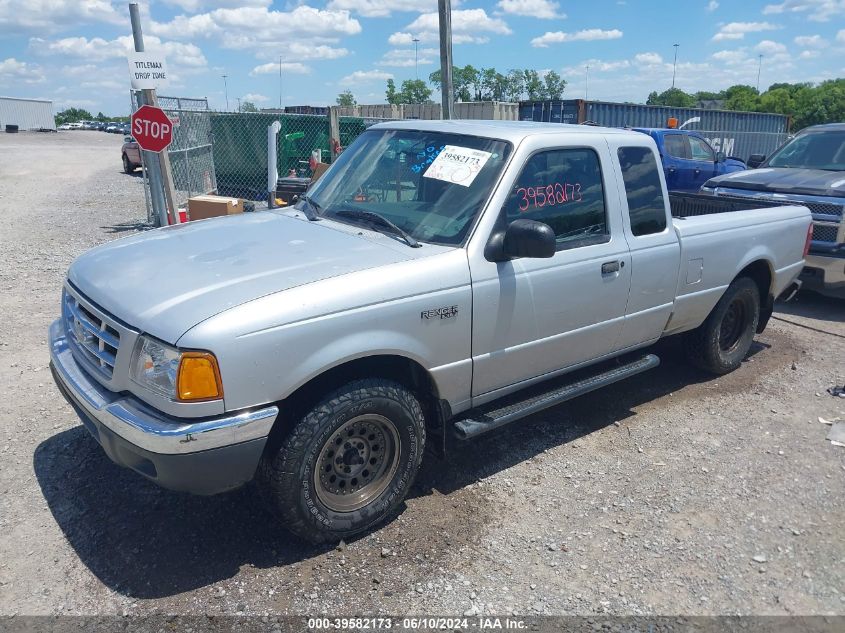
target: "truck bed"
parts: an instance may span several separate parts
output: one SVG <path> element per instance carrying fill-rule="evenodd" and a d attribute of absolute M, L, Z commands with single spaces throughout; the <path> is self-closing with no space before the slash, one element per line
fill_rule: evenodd
<path fill-rule="evenodd" d="M 669 202 L 672 216 L 676 218 L 682 218 L 748 210 L 781 206 L 794 206 L 799 203 L 792 201 L 778 201 L 767 199 L 756 200 L 751 198 L 741 198 L 719 197 L 703 194 L 693 194 L 675 193 L 669 192 Z"/>

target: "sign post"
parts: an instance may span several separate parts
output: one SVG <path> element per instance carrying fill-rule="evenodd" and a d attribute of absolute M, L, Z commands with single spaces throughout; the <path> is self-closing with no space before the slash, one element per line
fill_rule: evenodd
<path fill-rule="evenodd" d="M 167 69 L 162 57 L 145 53 L 138 2 L 129 2 L 129 11 L 132 28 L 135 53 L 129 56 L 130 79 L 133 89 L 141 89 L 140 100 L 142 107 L 151 106 L 164 114 L 157 106 L 155 87 L 164 84 L 167 80 Z M 178 223 L 178 213 L 174 204 L 175 195 L 168 152 L 157 152 L 146 151 L 143 157 L 144 166 L 148 173 L 152 206 L 160 227 Z M 172 136 L 172 126 L 168 120 L 168 124 Z M 135 118 L 133 113 L 133 132 Z"/>

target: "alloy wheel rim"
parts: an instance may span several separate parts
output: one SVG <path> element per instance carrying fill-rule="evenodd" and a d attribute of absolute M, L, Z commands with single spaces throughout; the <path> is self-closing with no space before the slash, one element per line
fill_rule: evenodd
<path fill-rule="evenodd" d="M 336 512 L 351 512 L 366 506 L 383 493 L 393 478 L 399 463 L 399 436 L 395 425 L 386 417 L 375 414 L 365 414 L 348 420 L 332 434 L 321 450 L 314 468 L 314 485 L 318 499 L 329 509 Z"/>

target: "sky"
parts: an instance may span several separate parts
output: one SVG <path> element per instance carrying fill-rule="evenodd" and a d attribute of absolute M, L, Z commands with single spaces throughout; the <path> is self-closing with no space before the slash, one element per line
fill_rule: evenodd
<path fill-rule="evenodd" d="M 678 43 L 675 85 L 685 91 L 718 90 L 737 83 L 757 84 L 758 64 L 762 90 L 776 82 L 819 81 L 845 76 L 845 0 L 591 0 L 452 0 L 453 62 L 460 66 L 556 70 L 568 83 L 563 98 L 644 102 L 651 90 L 663 91 L 672 85 L 674 45 Z M 208 98 L 211 108 L 236 110 L 239 98 L 265 108 L 283 105 L 331 105 L 340 91 L 351 90 L 359 103 L 383 103 L 386 80 L 424 79 L 439 66 L 437 0 L 319 0 L 271 2 L 267 0 L 157 0 L 140 2 L 146 49 L 165 54 L 172 81 L 160 95 Z M 133 50 L 127 3 L 107 0 L 0 0 L 0 95 L 51 99 L 56 111 L 73 106 L 117 116 L 129 114 L 127 53 Z M 414 39 L 419 39 L 415 64 Z"/>

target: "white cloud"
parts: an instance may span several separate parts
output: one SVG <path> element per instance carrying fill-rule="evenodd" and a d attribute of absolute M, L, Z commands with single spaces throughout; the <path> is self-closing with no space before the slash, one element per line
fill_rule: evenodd
<path fill-rule="evenodd" d="M 798 14 L 806 14 L 810 21 L 823 22 L 827 22 L 833 17 L 841 18 L 845 13 L 845 0 L 787 0 L 777 4 L 766 5 L 763 10 L 764 15 L 789 13 Z"/>
<path fill-rule="evenodd" d="M 254 103 L 263 103 L 269 101 L 269 97 L 261 94 L 255 93 L 246 93 L 241 98 L 242 100 Z"/>
<path fill-rule="evenodd" d="M 787 47 L 783 44 L 769 40 L 764 40 L 755 46 L 755 51 L 767 56 L 772 56 L 785 53 L 787 52 Z"/>
<path fill-rule="evenodd" d="M 547 32 L 543 35 L 530 40 L 533 47 L 548 47 L 549 44 L 576 41 L 588 41 L 617 39 L 623 37 L 623 31 L 616 29 L 609 30 L 593 29 L 588 29 L 570 33 L 560 31 L 554 32 Z"/>
<path fill-rule="evenodd" d="M 12 57 L 0 61 L 0 83 L 5 80 L 20 81 L 24 83 L 31 84 L 41 83 L 45 81 L 44 75 L 41 69 L 38 65 L 20 61 Z"/>
<path fill-rule="evenodd" d="M 845 43 L 845 29 L 844 29 L 837 31 L 836 40 L 837 42 L 841 42 Z"/>
<path fill-rule="evenodd" d="M 747 33 L 775 30 L 781 27 L 767 22 L 731 22 L 721 26 L 720 30 L 713 36 L 712 41 L 732 40 L 743 39 Z"/>
<path fill-rule="evenodd" d="M 237 49 L 252 48 L 265 49 L 269 46 L 289 49 L 294 41 L 299 44 L 303 59 L 334 58 L 327 56 L 307 56 L 306 49 L 320 50 L 319 46 L 338 41 L 340 37 L 359 34 L 362 30 L 359 21 L 351 17 L 348 10 L 321 10 L 303 4 L 289 11 L 273 11 L 263 7 L 222 8 L 191 16 L 181 15 L 166 23 L 151 22 L 150 30 L 153 34 L 174 39 L 194 40 L 203 38 L 212 39 L 224 48 Z"/>
<path fill-rule="evenodd" d="M 434 48 L 427 48 L 419 49 L 418 53 L 418 57 L 415 61 L 415 52 L 413 48 L 408 49 L 393 49 L 384 54 L 381 60 L 376 63 L 380 66 L 403 67 L 414 67 L 416 62 L 420 65 L 427 65 L 434 62 L 439 54 L 439 50 Z"/>
<path fill-rule="evenodd" d="M 164 4 L 177 7 L 185 11 L 192 13 L 196 13 L 199 9 L 211 6 L 218 8 L 225 6 L 269 6 L 273 0 L 214 0 L 210 1 L 206 0 L 163 0 Z"/>
<path fill-rule="evenodd" d="M 52 34 L 79 25 L 96 23 L 127 24 L 128 16 L 124 11 L 119 12 L 108 0 L 26 0 L 0 0 L 0 33 L 18 34 L 22 31 L 26 32 L 33 31 L 43 34 Z"/>
<path fill-rule="evenodd" d="M 277 62 L 270 62 L 255 67 L 249 72 L 250 76 L 255 76 L 265 74 L 278 74 L 281 66 L 282 74 L 307 74 L 311 72 L 311 68 L 299 62 L 283 62 L 280 64 Z"/>
<path fill-rule="evenodd" d="M 803 50 L 799 55 L 799 59 L 805 60 L 812 59 L 816 58 L 820 56 L 820 52 L 816 50 Z"/>
<path fill-rule="evenodd" d="M 640 53 L 635 55 L 634 59 L 636 63 L 646 65 L 654 65 L 663 63 L 663 59 L 659 54 L 652 52 L 646 52 L 644 53 Z"/>
<path fill-rule="evenodd" d="M 824 38 L 817 34 L 809 36 L 799 36 L 794 38 L 794 42 L 801 47 L 810 48 L 824 48 L 829 44 Z"/>
<path fill-rule="evenodd" d="M 706 8 L 707 12 L 712 12 L 716 10 L 719 6 L 719 2 L 715 0 L 710 0 Z"/>
<path fill-rule="evenodd" d="M 743 63 L 749 62 L 750 58 L 746 50 L 744 49 L 739 49 L 737 50 L 724 50 L 714 53 L 710 58 L 727 65 L 734 66 Z"/>
<path fill-rule="evenodd" d="M 502 19 L 489 17 L 484 9 L 452 10 L 452 31 L 454 44 L 469 43 L 483 43 L 489 41 L 487 34 L 509 35 L 512 31 Z M 415 34 L 421 42 L 439 42 L 439 22 L 437 13 L 426 13 L 420 15 L 402 31 L 393 33 L 388 39 L 388 43 L 394 46 L 410 45 Z"/>
<path fill-rule="evenodd" d="M 560 6 L 558 2 L 551 0 L 500 0 L 497 4 L 498 9 L 503 13 L 507 14 L 531 17 L 542 19 L 561 19 L 566 18 L 566 14 L 560 12 Z"/>
<path fill-rule="evenodd" d="M 29 48 L 38 55 L 59 55 L 70 58 L 78 58 L 95 62 L 123 58 L 130 52 L 134 51 L 134 43 L 131 36 L 122 36 L 112 40 L 96 37 L 89 39 L 83 36 L 69 37 L 51 41 L 33 37 L 29 41 Z M 162 42 L 157 36 L 145 36 L 145 47 L 148 52 L 164 52 L 169 66 L 197 68 L 205 67 L 208 63 L 200 48 L 193 44 L 178 42 Z"/>
<path fill-rule="evenodd" d="M 437 0 L 330 0 L 326 6 L 327 9 L 353 11 L 365 17 L 388 17 L 394 12 L 437 12 Z M 453 6 L 459 3 L 454 2 Z"/>
<path fill-rule="evenodd" d="M 377 81 L 385 81 L 394 77 L 393 74 L 378 70 L 372 70 L 364 71 L 358 70 L 342 78 L 338 83 L 342 86 L 356 86 L 362 83 L 367 83 Z"/>

